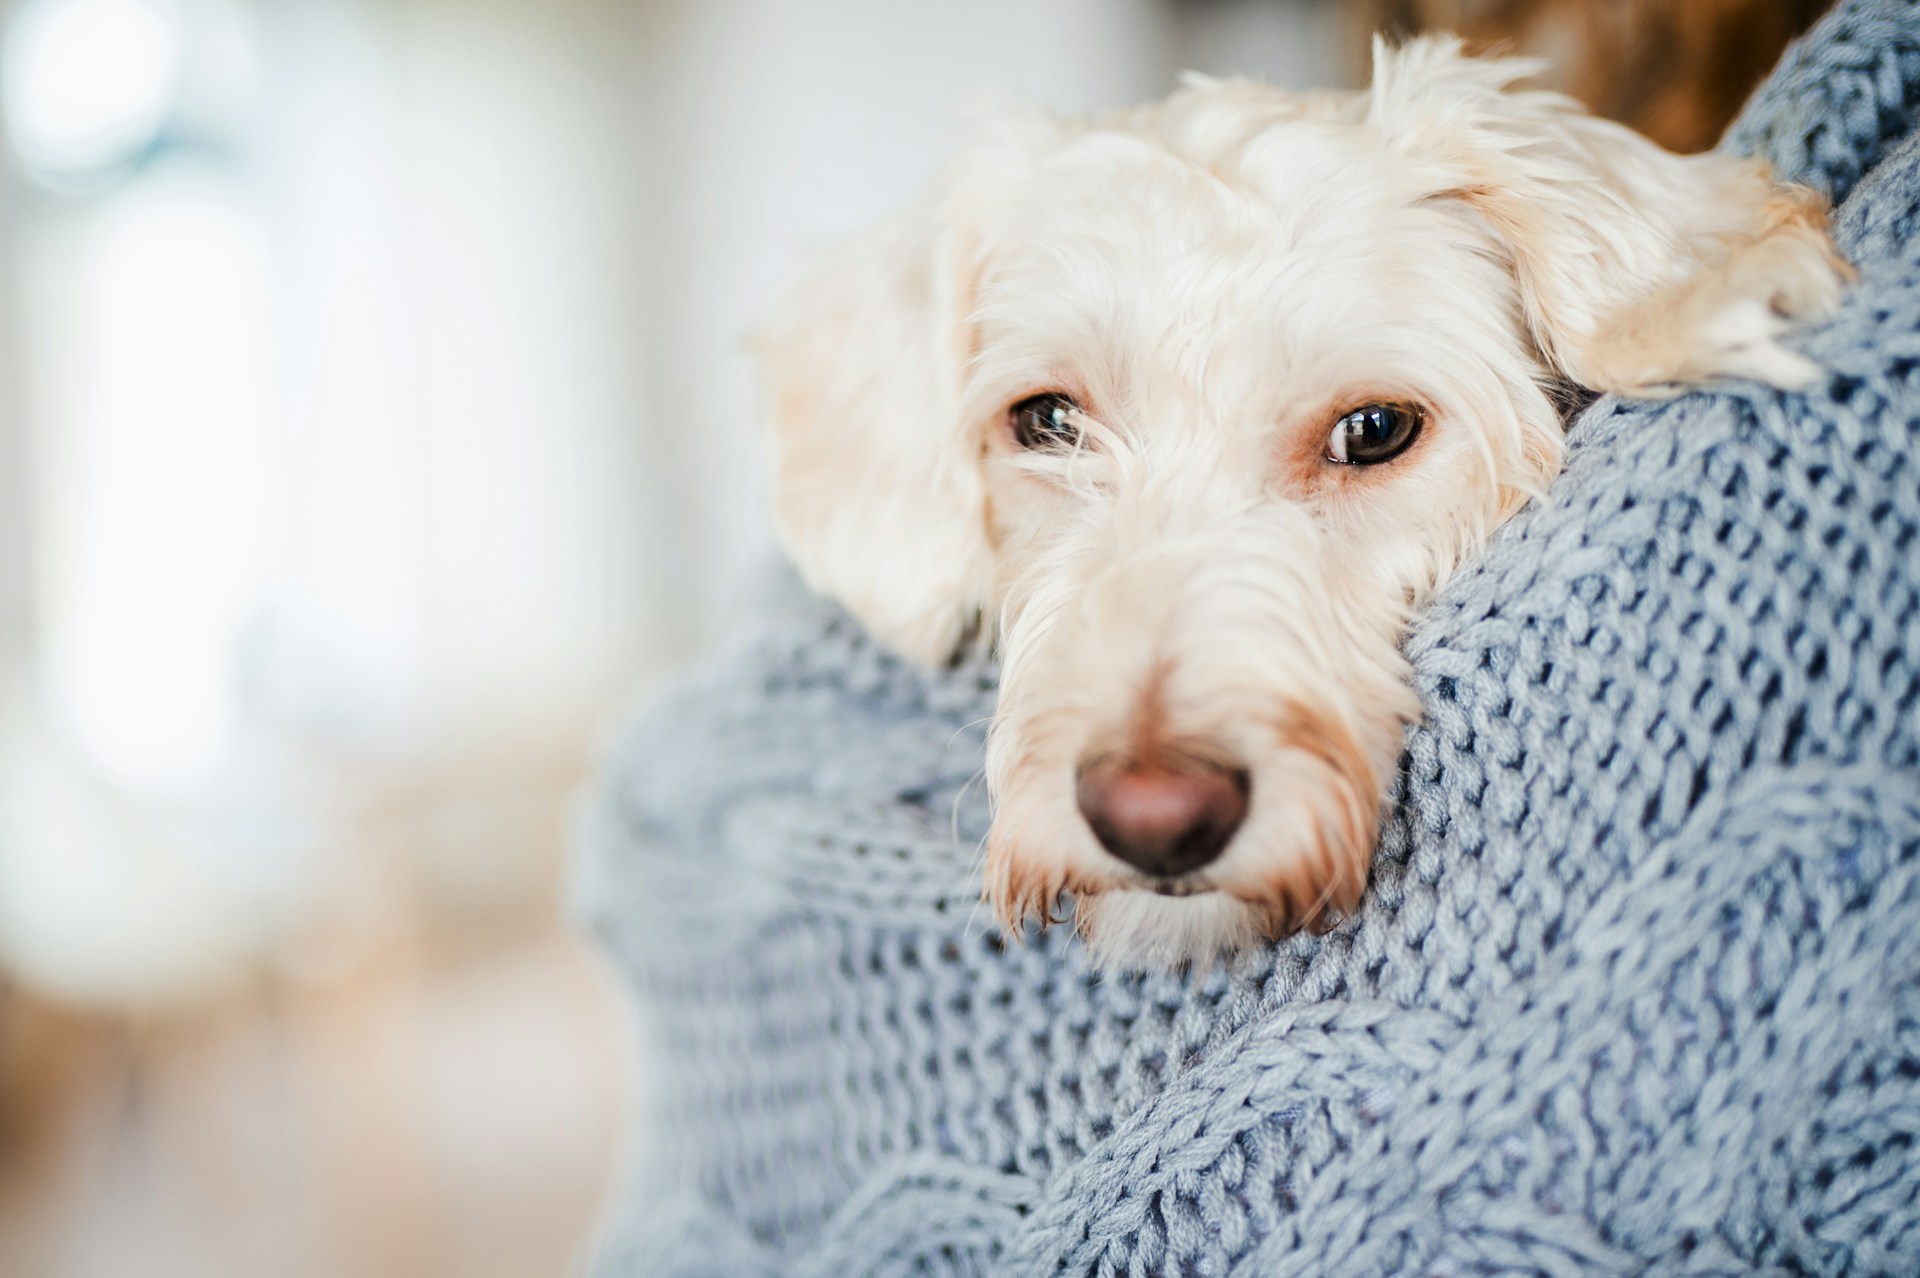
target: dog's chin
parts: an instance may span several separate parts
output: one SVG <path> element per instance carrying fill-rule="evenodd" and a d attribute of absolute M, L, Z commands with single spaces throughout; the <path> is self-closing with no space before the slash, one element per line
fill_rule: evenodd
<path fill-rule="evenodd" d="M 1219 890 L 1181 896 L 1136 889 L 1111 889 L 1075 897 L 1074 923 L 1095 962 L 1104 967 L 1122 969 L 1161 969 L 1185 965 L 1205 966 L 1267 940 L 1269 927 L 1264 910 Z"/>

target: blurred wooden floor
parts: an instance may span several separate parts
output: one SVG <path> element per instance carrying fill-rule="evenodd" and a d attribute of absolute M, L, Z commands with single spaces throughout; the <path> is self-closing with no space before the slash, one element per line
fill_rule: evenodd
<path fill-rule="evenodd" d="M 569 1273 L 603 1188 L 616 1128 L 623 1038 L 595 961 L 558 934 L 444 966 L 385 963 L 328 990 L 264 990 L 236 1003 L 143 1026 L 67 1013 L 13 993 L 6 1003 L 0 1047 L 0 1273 L 21 1278 L 404 1278 L 522 1278 Z"/>
<path fill-rule="evenodd" d="M 381 836 L 355 850 L 382 871 L 356 935 L 308 940 L 306 957 L 269 963 L 195 1005 L 141 1018 L 63 1008 L 0 982 L 0 1275 L 11 1278 L 541 1278 L 573 1272 L 609 1174 L 630 1065 L 626 1027 L 599 960 L 557 922 L 561 813 L 579 769 L 569 768 L 514 787 L 481 774 L 405 796 L 375 823 Z M 507 851 L 488 869 L 477 825 Z"/>

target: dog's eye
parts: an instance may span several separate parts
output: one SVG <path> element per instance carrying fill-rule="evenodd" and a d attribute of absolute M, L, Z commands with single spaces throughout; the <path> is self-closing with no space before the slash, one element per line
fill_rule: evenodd
<path fill-rule="evenodd" d="M 1049 393 L 1031 397 L 1014 404 L 1009 410 L 1009 419 L 1015 439 L 1025 449 L 1064 449 L 1073 447 L 1080 438 L 1080 430 L 1073 420 L 1082 410 L 1071 398 L 1058 393 Z"/>
<path fill-rule="evenodd" d="M 1361 465 L 1375 464 L 1389 460 L 1403 452 L 1418 435 L 1424 419 L 1420 410 L 1410 405 L 1370 404 L 1356 409 L 1342 416 L 1333 426 L 1328 447 L 1328 458 L 1336 463 Z"/>

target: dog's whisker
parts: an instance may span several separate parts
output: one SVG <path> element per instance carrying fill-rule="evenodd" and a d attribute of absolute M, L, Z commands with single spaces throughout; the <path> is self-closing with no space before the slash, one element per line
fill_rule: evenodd
<path fill-rule="evenodd" d="M 956 728 L 949 738 L 946 744 L 947 748 L 951 749 L 963 735 L 972 730 L 990 725 L 993 719 L 993 715 L 987 715 L 963 724 Z"/>
<path fill-rule="evenodd" d="M 960 815 L 969 794 L 976 785 L 985 785 L 986 773 L 983 767 L 972 772 L 956 791 L 949 806 L 949 840 L 957 847 L 961 841 L 960 826 Z M 977 870 L 985 857 L 985 837 L 976 841 L 975 853 L 971 869 Z"/>

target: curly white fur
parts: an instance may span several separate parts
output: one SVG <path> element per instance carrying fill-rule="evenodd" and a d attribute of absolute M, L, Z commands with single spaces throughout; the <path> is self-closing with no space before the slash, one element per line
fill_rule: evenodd
<path fill-rule="evenodd" d="M 1513 88 L 1529 64 L 1463 58 L 1455 41 L 1430 39 L 1377 52 L 1373 87 L 1359 94 L 1294 95 L 1251 83 L 1193 78 L 1163 103 L 1099 120 L 1016 113 L 988 122 L 920 205 L 826 259 L 796 287 L 759 342 L 768 382 L 779 525 L 805 576 L 911 657 L 943 660 L 982 612 L 995 622 L 1005 665 L 987 775 L 997 802 L 985 889 L 1009 928 L 1072 895 L 1077 925 L 1102 959 L 1129 966 L 1199 959 L 1351 909 L 1363 890 L 1378 813 L 1407 721 L 1418 712 L 1398 645 L 1410 612 L 1561 466 L 1557 388 L 1656 394 L 1722 376 L 1801 385 L 1817 370 L 1777 342 L 1790 323 L 1831 311 L 1846 277 L 1811 193 L 1774 186 L 1758 163 L 1723 155 L 1677 157 L 1555 95 Z M 1175 883 L 1152 881 L 1105 850 L 1076 807 L 1074 773 L 1085 758 L 1142 739 L 1197 745 L 1243 762 L 1252 782 L 1247 817 L 1221 858 Z M 1342 411 L 1376 400 L 1420 404 L 1428 421 L 1412 448 L 1390 463 L 1362 469 L 1325 460 L 1327 433 Z M 1072 450 L 1023 451 L 1008 426 L 1008 406 L 1045 391 L 1070 395 L 1085 411 Z"/>

